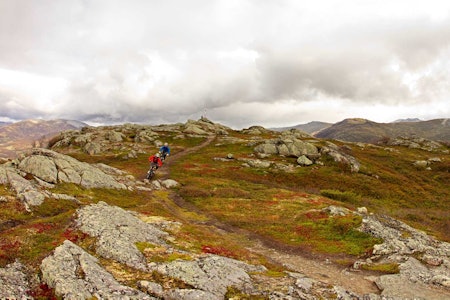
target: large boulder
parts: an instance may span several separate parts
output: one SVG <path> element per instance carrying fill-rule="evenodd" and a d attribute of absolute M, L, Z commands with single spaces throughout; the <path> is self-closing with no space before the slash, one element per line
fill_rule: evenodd
<path fill-rule="evenodd" d="M 359 172 L 361 166 L 359 162 L 355 157 L 340 150 L 340 148 L 336 145 L 330 142 L 327 142 L 327 146 L 322 147 L 320 151 L 321 154 L 326 155 L 330 157 L 336 162 L 345 165 L 349 167 L 351 172 L 355 172 L 355 173 Z"/>
<path fill-rule="evenodd" d="M 279 139 L 266 140 L 265 143 L 257 145 L 254 149 L 255 152 L 265 154 L 277 154 L 281 155 L 294 157 L 298 158 L 304 155 L 308 158 L 312 160 L 316 159 L 321 156 L 317 147 L 311 143 L 307 142 L 294 138 L 289 138 L 283 139 L 281 138 Z"/>
<path fill-rule="evenodd" d="M 18 166 L 18 169 L 22 171 L 33 175 L 41 180 L 49 183 L 68 182 L 78 184 L 87 188 L 105 188 L 126 189 L 126 186 L 116 181 L 113 177 L 94 167 L 87 163 L 81 162 L 69 156 L 45 149 L 37 148 L 33 150 L 31 155 L 23 159 Z"/>

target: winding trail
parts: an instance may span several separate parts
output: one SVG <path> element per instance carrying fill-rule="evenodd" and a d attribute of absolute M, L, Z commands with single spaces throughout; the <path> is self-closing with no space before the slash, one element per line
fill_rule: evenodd
<path fill-rule="evenodd" d="M 379 290 L 373 281 L 376 278 L 366 271 L 350 271 L 347 267 L 338 265 L 334 263 L 324 255 L 315 255 L 305 252 L 298 248 L 290 248 L 267 238 L 245 230 L 224 223 L 218 220 L 213 216 L 201 210 L 194 205 L 185 201 L 180 195 L 173 191 L 169 191 L 169 197 L 179 208 L 196 213 L 207 217 L 208 221 L 199 223 L 210 226 L 220 233 L 224 231 L 241 235 L 245 238 L 247 244 L 252 245 L 246 248 L 252 252 L 260 254 L 273 263 L 280 264 L 294 272 L 301 273 L 312 279 L 332 285 L 340 286 L 359 294 L 364 294 L 373 293 L 378 294 Z M 170 166 L 175 163 L 181 158 L 185 156 L 198 151 L 207 146 L 215 140 L 216 136 L 209 136 L 203 143 L 172 155 L 164 162 L 164 167 L 159 169 L 160 179 L 168 179 L 170 176 Z M 164 206 L 175 216 L 185 222 L 193 222 L 182 215 L 175 207 L 170 207 L 174 204 L 165 204 Z"/>

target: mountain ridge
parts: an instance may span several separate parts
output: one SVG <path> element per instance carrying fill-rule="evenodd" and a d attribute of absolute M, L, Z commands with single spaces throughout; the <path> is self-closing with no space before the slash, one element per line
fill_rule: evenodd
<path fill-rule="evenodd" d="M 6 124 L 0 127 L 0 157 L 15 157 L 18 153 L 31 148 L 37 144 L 45 143 L 52 136 L 62 131 L 67 130 L 79 129 L 88 125 L 82 122 L 74 120 L 57 119 L 53 120 L 30 119 Z"/>

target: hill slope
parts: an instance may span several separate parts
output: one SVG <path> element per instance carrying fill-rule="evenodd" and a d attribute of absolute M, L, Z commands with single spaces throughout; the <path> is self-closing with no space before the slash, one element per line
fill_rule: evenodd
<path fill-rule="evenodd" d="M 408 122 L 388 123 L 378 123 L 363 119 L 346 119 L 319 132 L 315 136 L 319 138 L 335 139 L 353 142 L 359 142 L 374 143 L 384 138 L 395 138 L 400 136 L 426 138 L 427 139 L 441 141 L 450 141 L 450 121 L 447 119 L 438 119 L 427 121 Z"/>
<path fill-rule="evenodd" d="M 82 299 L 125 297 L 136 299 L 369 299 L 404 298 L 440 299 L 450 297 L 450 244 L 439 240 L 449 240 L 450 155 L 447 147 L 441 145 L 433 150 L 413 149 L 399 145 L 392 148 L 315 139 L 294 130 L 281 133 L 257 130 L 237 131 L 202 119 L 181 124 L 154 126 L 132 125 L 92 127 L 59 133 L 52 141 L 52 149 L 37 149 L 26 156 L 0 166 L 0 298 L 25 298 L 25 293 L 37 299 L 76 296 Z M 172 153 L 151 182 L 145 179 L 149 155 L 155 153 L 161 143 L 168 141 Z"/>
<path fill-rule="evenodd" d="M 295 126 L 276 128 L 272 128 L 272 130 L 281 131 L 283 131 L 293 129 L 297 129 L 299 130 L 313 135 L 318 132 L 333 125 L 332 123 L 321 122 L 317 121 L 314 121 L 304 124 L 295 125 Z"/>

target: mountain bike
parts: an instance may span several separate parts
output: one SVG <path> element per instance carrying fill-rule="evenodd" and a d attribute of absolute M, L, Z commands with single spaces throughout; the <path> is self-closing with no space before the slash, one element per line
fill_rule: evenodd
<path fill-rule="evenodd" d="M 151 165 L 149 171 L 147 172 L 146 179 L 150 179 L 149 180 L 153 178 L 157 169 L 158 169 L 157 165 Z"/>

